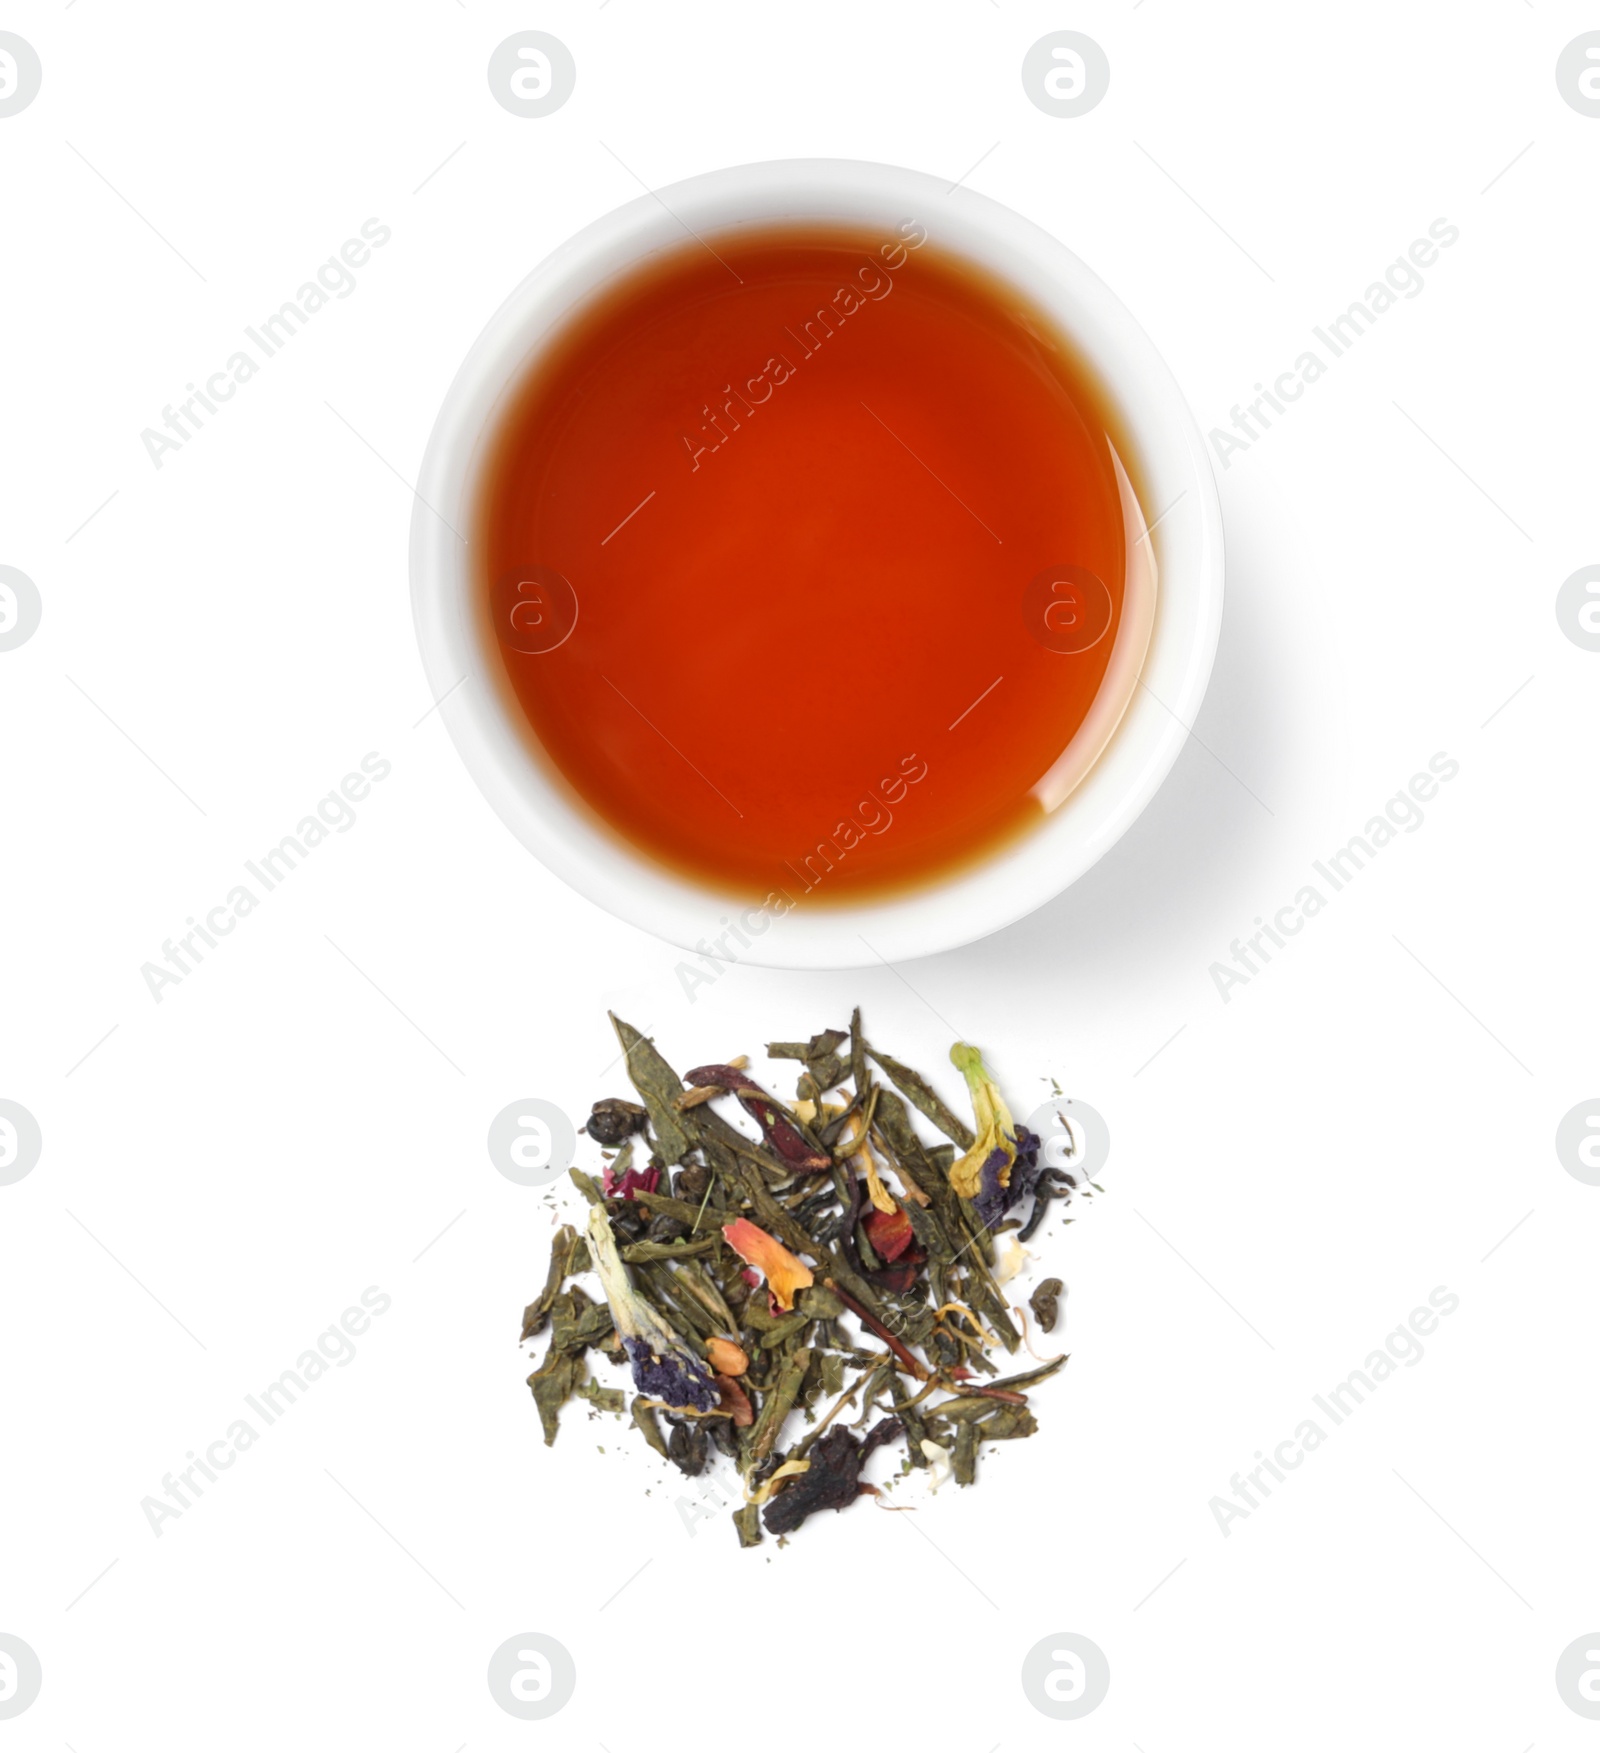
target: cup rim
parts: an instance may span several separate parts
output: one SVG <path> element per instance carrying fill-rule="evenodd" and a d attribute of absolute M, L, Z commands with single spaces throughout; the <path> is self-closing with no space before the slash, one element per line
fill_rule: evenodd
<path fill-rule="evenodd" d="M 702 957 L 701 979 L 733 961 L 793 969 L 848 968 L 935 954 L 976 941 L 1023 918 L 1075 882 L 1127 831 L 1172 769 L 1203 698 L 1220 633 L 1223 592 L 1223 521 L 1210 456 L 1176 379 L 1131 313 L 1064 243 L 999 201 L 916 170 L 845 159 L 795 159 L 741 165 L 704 173 L 640 197 L 592 221 L 545 258 L 507 297 L 470 348 L 443 399 L 421 465 L 412 514 L 410 560 L 413 617 L 427 683 L 461 759 L 497 814 L 545 867 L 616 916 Z M 528 750 L 477 627 L 467 535 L 483 444 L 503 399 L 554 332 L 611 277 L 696 235 L 802 219 L 886 225 L 916 219 L 935 243 L 1015 285 L 1067 332 L 1106 388 L 1134 455 L 1134 472 L 1158 531 L 1159 586 L 1154 628 L 1132 695 L 1111 739 L 1067 801 L 1040 824 L 978 863 L 920 887 L 859 903 L 787 910 L 756 905 L 667 871 L 605 829 Z"/>

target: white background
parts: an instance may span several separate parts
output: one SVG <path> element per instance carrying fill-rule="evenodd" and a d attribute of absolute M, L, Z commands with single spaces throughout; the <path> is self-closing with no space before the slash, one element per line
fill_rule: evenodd
<path fill-rule="evenodd" d="M 483 0 L 224 8 L 17 0 L 0 20 L 39 51 L 42 95 L 0 128 L 4 401 L 0 557 L 39 585 L 41 630 L 0 662 L 7 891 L 0 1088 L 43 1126 L 40 1166 L 0 1194 L 1 1624 L 41 1656 L 40 1701 L 0 1730 L 5 1747 L 467 1747 L 806 1744 L 833 1713 L 851 1741 L 1099 1748 L 1593 1745 L 1553 1686 L 1556 1655 L 1600 1622 L 1594 1504 L 1597 1192 L 1561 1170 L 1554 1127 L 1596 1088 L 1592 905 L 1598 657 L 1561 636 L 1554 593 L 1595 551 L 1599 126 L 1560 101 L 1555 57 L 1600 11 L 1558 0 L 1312 7 L 1098 3 L 510 6 Z M 745 160 L 817 153 L 912 164 L 970 182 L 1050 228 L 1101 273 L 1154 335 L 1209 430 L 1444 216 L 1461 240 L 1220 482 L 1229 539 L 1228 614 L 1212 692 L 1177 768 L 1135 831 L 1066 897 L 995 939 L 902 969 L 804 977 L 737 967 L 687 1005 L 672 950 L 602 915 L 522 852 L 471 787 L 424 690 L 407 608 L 408 480 L 457 361 L 506 292 L 570 232 L 649 186 Z M 543 1273 L 551 1205 L 494 1173 L 483 1137 L 503 1104 L 536 1093 L 577 1111 L 617 1085 L 606 1007 L 650 1029 L 680 1066 L 843 1022 L 853 1001 L 890 1051 L 935 1066 L 956 1031 L 985 1045 L 1022 1114 L 1055 1076 L 1111 1123 L 1106 1200 L 1048 1248 L 1069 1284 L 1070 1369 L 1039 1401 L 1045 1430 L 908 1516 L 860 1507 L 744 1554 L 722 1515 L 687 1533 L 659 1462 L 580 1407 L 544 1450 L 514 1336 Z M 374 749 L 394 771 L 326 845 L 158 1006 L 139 970 Z M 157 472 L 139 435 L 374 215 L 394 234 L 337 300 Z M 1462 767 L 1428 812 L 1226 1005 L 1207 970 L 1442 749 Z M 139 1507 L 372 1284 L 394 1304 L 332 1372 L 158 1540 Z M 1262 1508 L 1222 1536 L 1208 1505 L 1441 1284 L 1461 1308 Z M 558 1718 L 527 1727 L 497 1709 L 483 1679 L 490 1652 L 526 1629 L 560 1638 L 577 1662 L 577 1694 Z M 491 49 L 529 26 L 560 35 L 579 66 L 575 97 L 548 119 L 513 119 L 485 84 Z M 1059 1630 L 1092 1637 L 1111 1662 L 1108 1701 L 1065 1731 L 1024 1699 L 1022 1656 Z M 1084 119 L 1045 117 L 1018 79 L 1028 46 L 1070 26 L 1106 48 L 1111 94 Z"/>

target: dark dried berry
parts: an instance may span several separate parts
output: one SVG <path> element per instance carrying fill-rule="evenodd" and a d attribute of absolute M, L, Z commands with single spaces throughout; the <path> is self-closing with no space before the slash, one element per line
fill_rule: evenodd
<path fill-rule="evenodd" d="M 669 1459 L 688 1477 L 698 1476 L 706 1467 L 708 1456 L 708 1443 L 706 1430 L 698 1424 L 674 1422 L 668 1442 Z"/>
<path fill-rule="evenodd" d="M 645 1233 L 647 1222 L 646 1213 L 632 1202 L 619 1201 L 608 1208 L 611 1212 L 612 1229 L 620 1242 L 628 1243 L 640 1240 Z"/>
<path fill-rule="evenodd" d="M 1058 1316 L 1058 1300 L 1064 1289 L 1062 1279 L 1052 1277 L 1042 1282 L 1028 1300 L 1042 1331 L 1048 1333 L 1054 1329 Z"/>
<path fill-rule="evenodd" d="M 759 1489 L 784 1462 L 786 1458 L 782 1453 L 775 1453 L 767 1456 L 755 1466 L 750 1475 L 750 1484 L 752 1489 Z"/>
<path fill-rule="evenodd" d="M 617 1147 L 641 1128 L 647 1116 L 645 1108 L 617 1098 L 608 1098 L 594 1104 L 585 1128 L 590 1136 L 606 1147 Z"/>
<path fill-rule="evenodd" d="M 681 1200 L 698 1203 L 704 1197 L 711 1182 L 711 1169 L 701 1165 L 691 1165 L 680 1170 L 675 1178 L 674 1195 Z"/>

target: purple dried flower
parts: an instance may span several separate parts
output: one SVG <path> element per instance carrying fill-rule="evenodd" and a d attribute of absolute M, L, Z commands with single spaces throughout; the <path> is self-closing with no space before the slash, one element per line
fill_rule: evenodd
<path fill-rule="evenodd" d="M 1020 1125 L 1016 1129 L 1015 1159 L 1011 1162 L 1009 1177 L 1003 1185 L 1001 1178 L 1006 1169 L 1007 1153 L 1002 1150 L 992 1151 L 983 1164 L 979 1191 L 974 1201 L 976 1213 L 986 1228 L 993 1229 L 1014 1206 L 1033 1194 L 1041 1172 L 1038 1158 L 1041 1141 L 1039 1135 Z"/>
<path fill-rule="evenodd" d="M 634 1383 L 640 1393 L 674 1408 L 689 1408 L 708 1413 L 719 1405 L 720 1393 L 706 1365 L 682 1352 L 655 1353 L 644 1340 L 625 1336 L 623 1342 L 631 1360 Z"/>

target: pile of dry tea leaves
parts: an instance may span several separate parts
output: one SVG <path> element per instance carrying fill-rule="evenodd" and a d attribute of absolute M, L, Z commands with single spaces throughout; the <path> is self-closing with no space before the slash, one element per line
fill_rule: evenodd
<path fill-rule="evenodd" d="M 797 1099 L 786 1105 L 750 1080 L 743 1061 L 696 1066 L 682 1078 L 639 1031 L 612 1017 L 637 1101 L 612 1096 L 595 1103 L 585 1129 L 607 1154 L 599 1180 L 574 1167 L 570 1177 L 591 1206 L 584 1231 L 565 1225 L 555 1234 L 545 1287 L 524 1313 L 523 1341 L 549 1331 L 548 1347 L 529 1382 L 548 1444 L 557 1438 L 561 1408 L 574 1397 L 630 1418 L 648 1444 L 689 1476 L 703 1472 L 714 1448 L 738 1464 L 746 1501 L 733 1518 L 742 1545 L 792 1532 L 818 1509 L 841 1509 L 874 1490 L 859 1475 L 876 1448 L 904 1444 L 904 1466 L 974 1483 L 981 1443 L 1034 1435 L 1027 1391 L 1063 1367 L 1063 1355 L 1002 1376 L 993 1354 L 1019 1351 L 1029 1322 L 1001 1291 L 1051 1204 L 1092 1190 L 1068 1170 L 1041 1166 L 1039 1137 L 1014 1121 L 978 1049 L 958 1042 L 949 1054 L 971 1091 L 973 1125 L 951 1110 L 924 1078 L 866 1041 L 857 1011 L 849 1028 L 766 1046 L 769 1058 L 799 1062 Z M 1048 1278 L 1029 1299 L 1040 1329 L 1054 1328 L 1062 1282 Z M 631 1372 L 633 1393 L 599 1384 L 588 1371 L 591 1350 Z M 733 1099 L 759 1128 L 759 1140 L 717 1111 L 719 1098 Z M 912 1125 L 914 1108 L 949 1141 L 929 1147 Z M 596 1302 L 576 1279 L 597 1274 L 605 1300 Z"/>

